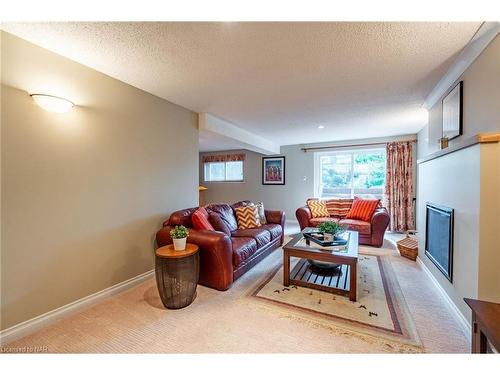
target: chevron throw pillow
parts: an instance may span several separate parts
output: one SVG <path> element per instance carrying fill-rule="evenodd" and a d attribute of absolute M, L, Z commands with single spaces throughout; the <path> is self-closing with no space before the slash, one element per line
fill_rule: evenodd
<path fill-rule="evenodd" d="M 329 214 L 325 201 L 319 200 L 308 200 L 307 202 L 307 206 L 308 206 L 311 212 L 311 216 L 314 218 L 325 217 L 329 217 Z"/>
<path fill-rule="evenodd" d="M 253 206 L 257 207 L 258 214 L 260 223 L 262 225 L 267 224 L 267 220 L 265 215 L 265 211 L 263 202 L 259 202 L 255 203 L 253 202 L 248 203 L 250 204 L 246 204 L 246 206 Z"/>
<path fill-rule="evenodd" d="M 246 206 L 242 206 L 235 209 L 238 225 L 238 229 L 246 229 L 255 228 L 261 226 L 260 220 L 258 212 L 258 208 L 254 205 L 248 205 Z"/>

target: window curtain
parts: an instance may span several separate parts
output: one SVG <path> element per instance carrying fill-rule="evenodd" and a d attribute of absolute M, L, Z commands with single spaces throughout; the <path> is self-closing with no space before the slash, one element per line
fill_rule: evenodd
<path fill-rule="evenodd" d="M 245 159 L 245 154 L 226 154 L 224 155 L 206 155 L 202 157 L 202 161 L 203 163 L 212 162 L 221 162 L 240 161 L 244 161 Z"/>
<path fill-rule="evenodd" d="M 390 231 L 403 232 L 415 228 L 414 218 L 413 199 L 413 163 L 412 142 L 392 142 L 387 144 L 386 149 L 386 175 L 385 198 L 385 204 L 390 216 Z"/>

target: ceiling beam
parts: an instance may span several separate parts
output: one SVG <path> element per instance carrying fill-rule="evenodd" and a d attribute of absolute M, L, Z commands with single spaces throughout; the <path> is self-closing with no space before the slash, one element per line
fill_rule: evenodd
<path fill-rule="evenodd" d="M 221 136 L 235 140 L 241 143 L 241 148 L 268 155 L 279 154 L 280 152 L 280 145 L 270 140 L 238 127 L 234 124 L 207 113 L 200 113 L 198 121 L 200 132 L 205 132 L 214 133 Z"/>

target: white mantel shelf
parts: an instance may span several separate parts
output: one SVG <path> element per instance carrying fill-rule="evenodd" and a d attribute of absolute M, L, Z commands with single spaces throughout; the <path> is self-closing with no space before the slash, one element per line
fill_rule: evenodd
<path fill-rule="evenodd" d="M 485 134 L 477 134 L 458 143 L 446 148 L 433 153 L 423 158 L 417 160 L 418 164 L 424 163 L 429 161 L 443 156 L 477 144 L 488 143 L 495 143 L 500 142 L 500 133 L 489 133 Z"/>

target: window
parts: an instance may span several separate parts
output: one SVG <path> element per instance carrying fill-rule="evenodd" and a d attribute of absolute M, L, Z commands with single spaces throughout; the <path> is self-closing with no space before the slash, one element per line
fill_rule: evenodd
<path fill-rule="evenodd" d="M 315 195 L 321 198 L 338 197 L 371 196 L 382 198 L 384 193 L 386 161 L 386 154 L 385 149 L 373 149 L 371 150 L 357 150 L 317 153 L 315 157 Z"/>
<path fill-rule="evenodd" d="M 225 181 L 234 182 L 243 182 L 243 161 L 226 161 L 224 162 L 204 162 L 204 180 L 207 182 L 221 182 Z"/>

